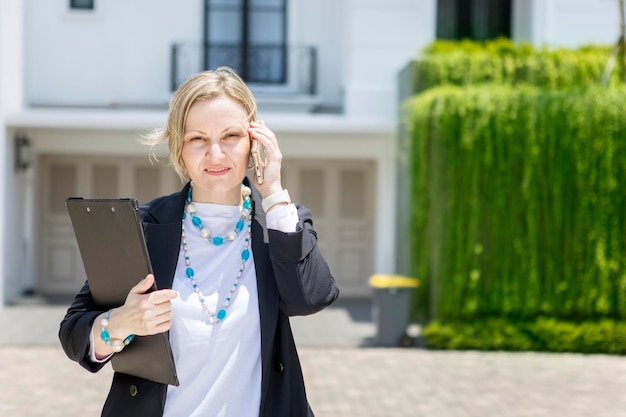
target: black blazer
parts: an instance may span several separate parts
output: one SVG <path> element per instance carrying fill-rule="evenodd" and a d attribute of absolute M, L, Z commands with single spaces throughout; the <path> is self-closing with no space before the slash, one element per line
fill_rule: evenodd
<path fill-rule="evenodd" d="M 260 416 L 275 417 L 313 416 L 307 401 L 302 373 L 288 317 L 315 313 L 332 303 L 338 296 L 339 292 L 331 273 L 317 246 L 317 236 L 312 227 L 311 211 L 302 206 L 297 206 L 300 220 L 296 232 L 288 233 L 264 229 L 264 212 L 255 213 L 255 207 L 260 207 L 260 194 L 251 186 L 253 205 L 252 248 L 256 269 L 261 331 L 262 378 Z M 172 288 L 181 241 L 181 220 L 189 183 L 180 192 L 153 200 L 140 208 L 148 250 L 158 288 Z M 167 386 L 140 378 L 115 372 L 111 388 L 102 412 L 102 416 L 130 417 L 145 416 L 162 416 Z M 103 312 L 102 307 L 94 305 L 87 282 L 73 301 L 60 325 L 59 338 L 67 356 L 92 372 L 99 371 L 105 364 L 91 362 L 89 352 L 89 337 L 95 318 Z M 264 241 L 265 232 L 270 241 Z"/>

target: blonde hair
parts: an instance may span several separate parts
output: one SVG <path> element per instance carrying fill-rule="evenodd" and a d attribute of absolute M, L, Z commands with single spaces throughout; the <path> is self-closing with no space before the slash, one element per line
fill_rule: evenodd
<path fill-rule="evenodd" d="M 248 115 L 248 121 L 256 120 L 257 112 L 257 107 L 255 99 L 252 93 L 240 76 L 232 68 L 226 67 L 219 68 L 198 73 L 192 76 L 178 87 L 170 102 L 167 126 L 144 136 L 143 142 L 151 146 L 151 158 L 156 159 L 155 147 L 164 142 L 168 143 L 170 163 L 182 180 L 187 181 L 189 177 L 182 158 L 183 137 L 188 113 L 192 105 L 197 101 L 208 100 L 225 95 L 241 105 Z"/>

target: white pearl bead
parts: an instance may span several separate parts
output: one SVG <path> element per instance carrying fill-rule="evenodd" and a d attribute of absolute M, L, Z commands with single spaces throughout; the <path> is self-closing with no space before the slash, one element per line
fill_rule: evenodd
<path fill-rule="evenodd" d="M 250 214 L 250 210 L 248 209 L 241 209 L 240 213 L 242 217 L 247 218 L 245 219 L 249 218 Z"/>
<path fill-rule="evenodd" d="M 188 204 L 186 209 L 189 214 L 196 213 L 197 210 L 194 204 Z"/>
<path fill-rule="evenodd" d="M 110 346 L 113 352 L 117 353 L 122 351 L 124 347 L 123 341 L 119 339 L 114 339 L 110 341 Z"/>
<path fill-rule="evenodd" d="M 234 231 L 229 231 L 227 234 L 227 239 L 230 241 L 234 241 L 236 239 L 237 235 L 238 234 Z"/>
<path fill-rule="evenodd" d="M 242 188 L 242 194 L 245 198 L 246 197 L 250 195 L 251 195 L 251 189 L 249 187 L 245 186 L 243 187 Z"/>
<path fill-rule="evenodd" d="M 203 238 L 207 239 L 206 238 L 210 237 L 210 232 L 208 228 L 203 228 L 200 230 L 200 234 Z"/>

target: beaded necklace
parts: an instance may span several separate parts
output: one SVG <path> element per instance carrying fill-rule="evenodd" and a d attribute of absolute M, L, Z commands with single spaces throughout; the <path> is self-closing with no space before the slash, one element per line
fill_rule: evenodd
<path fill-rule="evenodd" d="M 244 242 L 244 247 L 241 253 L 241 264 L 239 270 L 232 286 L 223 304 L 222 308 L 214 312 L 209 309 L 204 296 L 194 279 L 194 271 L 191 265 L 188 249 L 185 237 L 185 229 L 184 224 L 187 214 L 191 215 L 192 224 L 200 231 L 200 235 L 214 245 L 219 246 L 226 242 L 233 242 L 245 226 L 245 221 L 250 219 L 250 210 L 251 206 L 250 197 L 251 191 L 249 187 L 242 185 L 241 191 L 243 202 L 240 211 L 241 216 L 235 226 L 234 230 L 228 232 L 225 238 L 218 236 L 212 236 L 209 229 L 202 224 L 202 220 L 196 215 L 197 209 L 192 202 L 192 187 L 190 187 L 187 197 L 187 202 L 185 210 L 183 213 L 181 235 L 186 267 L 186 275 L 194 289 L 204 310 L 208 313 L 212 323 L 217 323 L 225 318 L 233 296 L 237 290 L 246 264 L 251 255 L 249 249 L 251 234 L 251 221 L 248 222 L 247 231 L 247 235 Z"/>

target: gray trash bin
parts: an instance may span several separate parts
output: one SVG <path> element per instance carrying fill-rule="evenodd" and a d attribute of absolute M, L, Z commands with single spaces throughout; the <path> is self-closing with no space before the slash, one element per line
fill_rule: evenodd
<path fill-rule="evenodd" d="M 378 274 L 371 277 L 369 281 L 374 291 L 373 302 L 373 319 L 376 326 L 376 345 L 389 347 L 406 345 L 407 337 L 407 329 L 410 319 L 412 292 L 418 285 L 417 279 L 394 275 L 382 275 Z"/>

